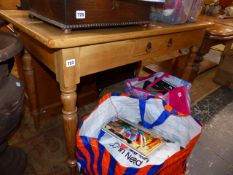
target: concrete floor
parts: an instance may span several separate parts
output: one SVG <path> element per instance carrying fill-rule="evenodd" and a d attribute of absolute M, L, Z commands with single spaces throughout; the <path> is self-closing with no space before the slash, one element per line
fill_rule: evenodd
<path fill-rule="evenodd" d="M 192 153 L 188 162 L 188 169 L 187 174 L 190 175 L 233 175 L 233 101 L 232 96 L 227 96 L 230 98 L 231 102 L 225 106 L 222 110 L 217 112 L 206 124 L 204 128 L 203 132 L 199 140 Z"/>

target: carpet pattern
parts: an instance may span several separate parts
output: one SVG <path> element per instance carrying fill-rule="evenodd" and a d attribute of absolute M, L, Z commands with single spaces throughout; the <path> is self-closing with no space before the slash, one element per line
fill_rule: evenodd
<path fill-rule="evenodd" d="M 192 114 L 193 117 L 203 122 L 204 124 L 209 122 L 215 115 L 216 113 L 220 111 L 228 104 L 232 103 L 233 101 L 233 90 L 223 86 L 221 87 L 206 97 L 202 100 L 198 102 L 195 106 L 193 106 L 191 110 Z"/>

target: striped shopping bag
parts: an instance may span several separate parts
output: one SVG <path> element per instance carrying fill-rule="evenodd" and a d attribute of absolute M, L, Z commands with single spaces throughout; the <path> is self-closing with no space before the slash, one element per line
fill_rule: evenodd
<path fill-rule="evenodd" d="M 152 96 L 145 99 L 140 99 L 124 94 L 115 94 L 106 94 L 99 102 L 99 104 L 89 116 L 84 117 L 83 122 L 77 133 L 76 142 L 77 140 L 77 149 L 76 154 L 78 166 L 83 174 L 92 175 L 152 175 L 156 174 L 163 175 L 180 175 L 185 174 L 187 158 L 191 152 L 200 135 L 202 126 L 190 116 L 186 116 L 175 111 L 172 107 L 168 105 L 162 100 Z M 134 152 L 134 154 L 128 147 L 124 148 L 121 147 L 119 141 L 115 138 L 110 136 L 101 130 L 105 123 L 117 116 L 124 117 L 132 123 L 136 123 L 141 122 L 144 127 L 152 129 L 172 141 L 172 142 L 160 147 L 150 155 L 148 157 L 144 157 Z"/>

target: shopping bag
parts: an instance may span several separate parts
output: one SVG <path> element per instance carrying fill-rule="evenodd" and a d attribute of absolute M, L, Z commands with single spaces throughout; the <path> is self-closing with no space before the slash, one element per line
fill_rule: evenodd
<path fill-rule="evenodd" d="M 153 6 L 152 4 L 150 15 L 150 19 L 153 21 L 161 21 L 166 23 L 175 24 L 180 24 L 188 22 L 195 22 L 202 8 L 202 0 L 165 0 L 163 6 L 159 6 L 156 4 Z"/>
<path fill-rule="evenodd" d="M 185 173 L 186 160 L 197 140 L 201 132 L 201 125 L 190 116 L 186 116 L 182 115 L 176 111 L 164 101 L 162 99 L 151 97 L 138 99 L 127 94 L 122 94 L 114 93 L 112 94 L 107 94 L 100 100 L 99 104 L 93 112 L 89 116 L 85 117 L 81 126 L 77 133 L 77 150 L 76 154 L 77 158 L 78 166 L 81 172 L 85 174 L 105 175 L 117 174 L 121 175 L 126 174 L 132 175 L 137 174 L 149 175 L 156 174 L 179 175 Z M 135 152 L 131 149 L 123 144 L 120 140 L 107 134 L 102 130 L 103 126 L 117 116 L 136 124 L 141 123 L 146 128 L 152 130 L 168 140 L 170 142 L 166 142 L 146 157 Z"/>
<path fill-rule="evenodd" d="M 151 95 L 157 97 L 161 98 L 178 111 L 186 115 L 190 115 L 190 105 L 191 101 L 190 99 L 191 87 L 191 83 L 185 81 L 181 79 L 163 72 L 158 72 L 150 75 L 146 77 L 138 77 L 126 80 L 125 83 L 125 91 L 130 94 L 137 97 L 142 98 L 146 98 Z"/>

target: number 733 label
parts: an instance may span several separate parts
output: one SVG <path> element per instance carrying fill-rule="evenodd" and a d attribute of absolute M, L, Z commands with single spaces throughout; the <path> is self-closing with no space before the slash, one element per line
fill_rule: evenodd
<path fill-rule="evenodd" d="M 75 59 L 68 59 L 70 60 L 66 60 L 66 67 L 72 67 L 76 65 Z"/>

